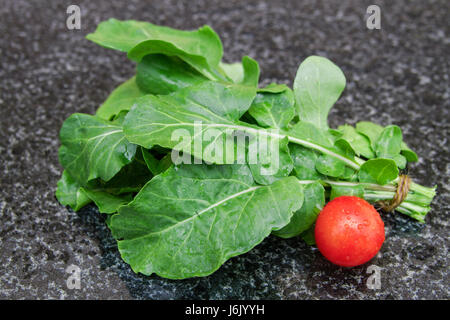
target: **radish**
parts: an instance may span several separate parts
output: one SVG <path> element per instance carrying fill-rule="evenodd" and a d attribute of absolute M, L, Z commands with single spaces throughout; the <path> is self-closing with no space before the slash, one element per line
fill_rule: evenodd
<path fill-rule="evenodd" d="M 315 238 L 318 249 L 326 259 L 339 266 L 351 267 L 361 265 L 372 259 L 380 249 L 385 239 L 384 224 L 379 214 L 371 204 L 361 198 L 354 196 L 341 196 L 334 199 L 327 204 L 320 213 L 316 222 L 315 231 Z"/>

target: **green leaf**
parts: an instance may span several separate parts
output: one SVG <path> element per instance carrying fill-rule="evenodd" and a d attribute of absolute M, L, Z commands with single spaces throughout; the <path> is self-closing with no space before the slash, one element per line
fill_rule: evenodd
<path fill-rule="evenodd" d="M 134 77 L 131 78 L 120 85 L 111 93 L 107 99 L 99 108 L 96 113 L 97 116 L 105 120 L 109 120 L 122 111 L 129 110 L 134 103 L 137 98 L 147 94 L 140 89 L 137 85 Z"/>
<path fill-rule="evenodd" d="M 182 151 L 189 150 L 191 154 L 198 158 L 203 159 L 203 150 L 208 150 L 208 145 L 221 144 L 221 139 L 212 139 L 212 142 L 207 139 L 201 139 L 201 133 L 210 128 L 217 130 L 233 128 L 236 122 L 249 107 L 255 96 L 256 89 L 248 86 L 236 85 L 226 85 L 214 82 L 207 82 L 199 86 L 186 88 L 167 96 L 148 96 L 141 98 L 127 116 L 123 126 L 129 140 L 147 148 L 153 145 L 157 145 Z M 202 148 L 199 152 L 190 148 L 194 143 L 196 136 L 200 141 Z M 180 136 L 176 139 L 172 136 L 178 132 L 183 134 L 183 142 L 181 147 L 179 142 Z M 204 160 L 212 162 L 220 161 L 215 158 L 205 158 Z M 210 129 L 209 133 L 216 133 Z"/>
<path fill-rule="evenodd" d="M 144 57 L 141 62 L 138 63 L 137 68 L 136 83 L 143 91 L 155 94 L 168 94 L 190 86 L 200 84 L 208 80 L 207 78 L 191 67 L 188 64 L 176 57 L 170 57 L 158 54 L 152 54 Z"/>
<path fill-rule="evenodd" d="M 357 132 L 354 127 L 348 125 L 338 126 L 339 131 L 343 134 L 340 138 L 346 140 L 350 145 L 357 156 L 361 155 L 367 159 L 371 159 L 375 157 L 375 155 L 370 145 L 369 139 L 365 136 Z"/>
<path fill-rule="evenodd" d="M 61 204 L 71 206 L 73 210 L 77 211 L 82 207 L 92 201 L 96 204 L 101 213 L 113 213 L 117 212 L 118 207 L 131 201 L 132 199 L 132 192 L 137 192 L 150 180 L 152 176 L 140 154 L 137 154 L 130 164 L 124 166 L 113 178 L 106 182 L 99 179 L 90 180 L 84 187 L 72 178 L 66 170 L 64 171 L 61 179 L 58 184 L 56 195 Z"/>
<path fill-rule="evenodd" d="M 295 110 L 294 105 L 295 103 L 293 94 L 291 90 L 288 88 L 279 93 L 263 92 L 258 93 L 249 110 L 250 115 L 257 121 L 260 126 L 274 128 L 286 128 L 295 115 Z"/>
<path fill-rule="evenodd" d="M 141 152 L 137 152 L 132 162 L 124 166 L 113 178 L 106 182 L 102 181 L 98 179 L 93 181 L 93 182 L 97 183 L 96 188 L 102 188 L 107 192 L 113 194 L 120 194 L 132 192 L 138 192 L 153 176 L 142 156 Z M 92 183 L 90 183 L 90 187 L 92 188 Z"/>
<path fill-rule="evenodd" d="M 403 168 L 406 167 L 406 161 L 410 162 L 414 162 L 418 160 L 417 154 L 408 147 L 402 140 L 402 136 L 401 129 L 396 126 L 388 126 L 384 128 L 377 124 L 370 122 L 363 121 L 356 124 L 356 130 L 368 138 L 371 144 L 372 149 L 376 152 L 378 157 L 387 157 L 395 160 L 399 168 Z M 392 137 L 392 141 L 390 141 L 390 137 Z M 400 147 L 398 146 L 400 139 Z M 401 152 L 401 156 L 397 154 Z"/>
<path fill-rule="evenodd" d="M 380 158 L 386 157 L 390 158 L 394 156 L 399 154 L 401 150 L 402 137 L 402 133 L 400 127 L 393 125 L 391 125 L 384 128 L 378 137 L 375 143 L 375 151 L 378 157 L 382 157 Z"/>
<path fill-rule="evenodd" d="M 220 62 L 219 66 L 222 71 L 228 79 L 237 84 L 243 84 L 257 87 L 258 85 L 260 72 L 259 67 L 257 61 L 247 56 L 242 57 L 242 62 L 231 63 L 231 64 Z"/>
<path fill-rule="evenodd" d="M 297 178 L 301 180 L 317 180 L 322 179 L 325 177 L 316 170 L 315 165 L 320 155 L 316 152 L 312 150 L 295 144 L 290 144 L 290 153 L 292 157 L 294 166 L 294 173 Z"/>
<path fill-rule="evenodd" d="M 332 200 L 338 197 L 343 196 L 356 196 L 362 198 L 364 198 L 364 189 L 362 185 L 335 185 L 335 184 L 331 186 L 331 189 L 330 200 Z"/>
<path fill-rule="evenodd" d="M 277 236 L 284 238 L 288 238 L 300 235 L 302 233 L 310 228 L 316 220 L 318 215 L 325 204 L 325 191 L 322 185 L 318 182 L 307 184 L 304 185 L 304 201 L 302 207 L 294 213 L 289 224 L 277 231 L 272 232 Z"/>
<path fill-rule="evenodd" d="M 156 169 L 156 174 L 159 174 L 166 171 L 168 169 L 173 165 L 171 154 L 167 154 L 160 160 Z"/>
<path fill-rule="evenodd" d="M 312 124 L 307 122 L 300 121 L 287 131 L 288 135 L 291 137 L 290 141 L 321 152 L 316 169 L 320 172 L 324 174 L 328 173 L 328 175 L 337 177 L 346 173 L 346 167 L 358 170 L 360 166 L 355 162 L 353 151 L 348 143 L 344 140 L 338 140 L 335 142 L 332 132 L 325 130 L 321 130 Z M 304 143 L 297 142 L 296 139 L 304 140 Z"/>
<path fill-rule="evenodd" d="M 360 180 L 358 178 L 358 171 L 355 170 L 351 168 L 347 167 L 346 167 L 344 172 L 341 176 L 337 177 L 342 180 L 352 181 L 352 182 Z"/>
<path fill-rule="evenodd" d="M 396 163 L 390 159 L 372 159 L 365 162 L 361 167 L 358 175 L 360 182 L 375 183 L 383 185 L 397 178 L 399 173 Z"/>
<path fill-rule="evenodd" d="M 287 139 L 270 138 L 268 140 L 268 144 L 275 142 L 274 145 L 267 148 L 267 152 L 257 152 L 257 163 L 252 165 L 250 161 L 248 161 L 250 169 L 255 180 L 258 184 L 267 185 L 271 184 L 277 180 L 289 176 L 293 169 L 293 161 L 290 154 Z M 249 143 L 257 143 L 255 140 Z"/>
<path fill-rule="evenodd" d="M 260 70 L 257 61 L 245 55 L 242 59 L 242 63 L 244 75 L 243 76 L 242 84 L 257 87 L 259 82 L 259 80 Z"/>
<path fill-rule="evenodd" d="M 286 132 L 276 132 L 264 129 L 238 121 L 241 115 L 246 111 L 254 97 L 255 91 L 253 87 L 238 85 L 225 85 L 214 82 L 208 82 L 199 86 L 195 86 L 183 89 L 167 96 L 146 96 L 139 99 L 133 108 L 128 114 L 124 123 L 124 130 L 129 141 L 147 148 L 156 145 L 188 153 L 199 159 L 218 164 L 233 163 L 236 158 L 234 153 L 237 145 L 235 137 L 256 139 L 265 137 L 280 140 L 287 137 L 289 141 L 321 152 L 345 162 L 349 166 L 355 169 L 359 169 L 359 165 L 353 159 L 348 157 L 332 144 L 333 138 L 331 134 L 326 131 L 318 129 L 309 123 L 298 123 Z M 197 139 L 198 148 L 195 147 Z"/>
<path fill-rule="evenodd" d="M 334 145 L 337 150 L 339 150 L 340 154 L 344 155 L 346 158 L 353 159 L 355 158 L 355 154 L 353 149 L 351 146 L 345 139 L 340 138 L 335 141 Z M 352 180 L 357 179 L 357 172 L 355 167 L 349 167 L 347 164 L 344 169 L 343 173 L 340 174 L 335 176 L 335 177 L 348 180 Z M 333 159 L 333 161 L 337 161 L 337 159 L 333 158 L 328 155 L 325 155 L 329 157 Z M 322 157 L 326 156 L 322 155 Z"/>
<path fill-rule="evenodd" d="M 169 94 L 181 89 L 206 82 L 208 79 L 183 61 L 176 57 L 170 57 L 162 55 L 154 54 L 144 57 L 137 67 L 137 74 L 136 78 L 137 83 L 142 90 L 154 94 Z M 256 61 L 248 57 L 244 57 L 242 63 L 240 63 L 242 70 L 242 77 L 235 83 L 257 87 L 259 76 L 259 67 Z M 228 83 L 232 84 L 233 79 L 220 81 L 225 84 Z"/>
<path fill-rule="evenodd" d="M 219 65 L 220 68 L 227 77 L 235 83 L 241 83 L 244 79 L 244 70 L 242 62 L 228 63 L 220 62 Z"/>
<path fill-rule="evenodd" d="M 323 175 L 332 177 L 345 179 L 349 179 L 356 174 L 355 168 L 348 167 L 346 163 L 338 159 L 327 154 L 321 154 L 317 160 L 315 166 L 316 170 Z M 345 140 L 340 138 L 336 141 L 334 146 L 338 153 L 344 156 L 349 159 L 354 158 L 354 152 L 352 148 L 349 143 Z"/>
<path fill-rule="evenodd" d="M 369 139 L 372 150 L 376 149 L 375 145 L 377 140 L 379 136 L 383 130 L 383 127 L 377 124 L 370 122 L 365 121 L 361 121 L 356 124 L 356 131 L 361 134 L 365 136 Z"/>
<path fill-rule="evenodd" d="M 92 201 L 84 192 L 80 191 L 80 184 L 73 179 L 66 170 L 64 170 L 61 179 L 57 182 L 56 197 L 61 204 L 65 206 L 69 206 L 75 211 L 77 211 Z"/>
<path fill-rule="evenodd" d="M 159 162 L 159 160 L 148 150 L 142 147 L 141 148 L 141 152 L 144 160 L 148 168 L 153 175 L 157 175 L 159 173 L 156 173 Z"/>
<path fill-rule="evenodd" d="M 134 156 L 137 147 L 126 140 L 121 126 L 94 116 L 76 113 L 70 116 L 63 124 L 60 133 L 61 146 L 59 150 L 59 161 L 72 177 L 82 185 L 86 185 L 88 181 L 97 178 L 107 181 L 116 175 L 122 167 L 131 162 Z"/>
<path fill-rule="evenodd" d="M 114 236 L 118 239 L 118 247 L 123 259 L 130 264 L 133 270 L 148 275 L 155 273 L 163 277 L 175 279 L 209 275 L 216 270 L 229 258 L 247 252 L 258 244 L 274 230 L 278 230 L 288 223 L 293 213 L 301 207 L 303 200 L 302 188 L 294 177 L 287 177 L 269 186 L 254 186 L 249 168 L 243 165 L 221 166 L 191 165 L 172 168 L 152 179 L 129 205 L 120 207 L 119 214 L 113 216 L 110 222 L 110 227 Z"/>
<path fill-rule="evenodd" d="M 412 150 L 403 142 L 402 141 L 401 148 L 401 154 L 405 157 L 408 162 L 414 162 L 418 161 L 418 157 L 416 153 Z"/>
<path fill-rule="evenodd" d="M 315 165 L 316 170 L 320 173 L 327 176 L 334 177 L 339 177 L 345 174 L 345 167 L 346 169 L 345 163 L 334 158 L 330 157 L 326 155 L 320 155 Z"/>
<path fill-rule="evenodd" d="M 375 151 L 378 158 L 389 158 L 394 160 L 399 168 L 405 168 L 406 164 L 406 158 L 400 154 L 402 143 L 402 134 L 401 130 L 398 126 L 392 125 L 384 128 L 378 137 L 375 143 Z"/>
<path fill-rule="evenodd" d="M 80 188 L 80 192 L 85 194 L 88 197 L 96 204 L 98 208 L 100 213 L 104 213 L 109 214 L 117 212 L 120 206 L 124 205 L 130 202 L 133 198 L 131 194 L 113 195 L 103 191 L 97 190 L 92 190 L 85 188 Z"/>
<path fill-rule="evenodd" d="M 334 138 L 328 131 L 320 129 L 314 125 L 308 122 L 300 121 L 293 126 L 287 131 L 289 135 L 321 146 L 332 149 L 334 144 Z"/>
<path fill-rule="evenodd" d="M 149 170 L 151 171 L 153 175 L 157 175 L 167 170 L 172 164 L 171 155 L 170 153 L 165 155 L 161 160 L 158 160 L 150 151 L 146 149 L 141 147 L 143 157 L 147 165 Z"/>
<path fill-rule="evenodd" d="M 267 86 L 263 88 L 259 88 L 257 92 L 260 93 L 281 93 L 285 91 L 292 91 L 287 85 L 283 84 L 280 84 L 272 83 Z"/>
<path fill-rule="evenodd" d="M 88 188 L 83 187 L 70 176 L 65 169 L 62 176 L 57 185 L 56 196 L 59 202 L 63 205 L 69 205 L 76 212 L 86 205 L 93 201 L 98 206 L 100 213 L 115 213 L 120 205 L 126 204 L 132 200 L 132 194 L 114 195 L 107 193 L 103 187 L 97 182 L 90 183 Z"/>
<path fill-rule="evenodd" d="M 322 129 L 328 129 L 327 119 L 329 111 L 334 104 L 338 99 L 345 87 L 346 79 L 339 67 L 329 60 L 323 57 L 315 56 L 310 56 L 302 62 L 298 69 L 294 84 L 294 92 L 300 119 L 303 121 L 309 122 Z"/>
<path fill-rule="evenodd" d="M 128 113 L 128 110 L 122 110 L 110 120 L 114 125 L 122 126 L 123 122 L 125 118 Z M 98 118 L 98 115 L 97 116 Z"/>
<path fill-rule="evenodd" d="M 145 56 L 149 54 L 163 54 L 169 56 L 176 56 L 189 64 L 201 73 L 211 79 L 216 79 L 218 76 L 216 69 L 222 57 L 223 51 L 222 44 L 219 37 L 209 26 L 205 26 L 193 31 L 185 31 L 134 20 L 122 21 L 114 19 L 110 19 L 100 23 L 94 33 L 88 34 L 86 38 L 102 46 L 120 51 L 127 52 L 130 59 L 139 62 Z"/>
<path fill-rule="evenodd" d="M 392 157 L 392 159 L 396 162 L 397 166 L 401 169 L 405 169 L 406 167 L 407 162 L 406 157 L 400 154 L 398 154 Z M 388 158 L 387 156 L 386 158 Z"/>

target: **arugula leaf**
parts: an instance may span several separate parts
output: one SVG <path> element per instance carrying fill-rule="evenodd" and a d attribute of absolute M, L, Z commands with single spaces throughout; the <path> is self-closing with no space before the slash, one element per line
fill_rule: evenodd
<path fill-rule="evenodd" d="M 233 125 L 249 107 L 256 93 L 256 89 L 251 87 L 239 85 L 225 85 L 214 82 L 206 82 L 198 86 L 186 88 L 167 96 L 147 96 L 140 99 L 127 116 L 124 123 L 124 129 L 129 140 L 147 148 L 156 144 L 168 148 L 180 148 L 179 141 L 174 140 L 172 136 L 176 130 L 182 129 L 191 136 L 185 144 L 187 149 L 182 148 L 177 150 L 183 151 L 188 149 L 193 156 L 202 159 L 203 153 L 188 147 L 193 146 L 195 138 L 204 132 L 196 132 L 195 122 L 201 122 L 202 127 L 200 130 L 211 128 L 218 130 L 228 128 Z M 203 146 L 202 150 L 207 150 L 209 144 L 214 150 L 214 144 L 222 143 L 218 137 L 211 142 L 204 139 L 200 139 Z M 205 160 L 213 162 L 220 160 L 214 158 Z"/>
<path fill-rule="evenodd" d="M 257 157 L 257 164 L 249 164 L 250 169 L 256 182 L 263 185 L 268 185 L 282 178 L 289 176 L 293 169 L 293 162 L 289 150 L 287 137 L 283 139 L 275 138 L 269 138 L 267 143 L 269 144 L 274 142 L 277 140 L 278 145 L 268 146 L 266 153 L 255 148 L 255 150 L 258 150 Z M 278 158 L 273 160 L 274 154 L 278 154 Z M 278 148 L 278 153 L 274 153 L 274 148 Z M 256 140 L 249 143 L 253 143 L 257 144 Z M 248 163 L 252 163 L 249 160 Z"/>
<path fill-rule="evenodd" d="M 59 160 L 62 165 L 74 179 L 82 185 L 86 185 L 88 181 L 97 178 L 107 181 L 116 175 L 122 167 L 131 162 L 136 152 L 136 145 L 132 144 L 126 140 L 122 130 L 122 127 L 113 123 L 91 115 L 76 113 L 68 118 L 63 124 L 60 133 L 61 146 L 59 150 Z"/>
<path fill-rule="evenodd" d="M 251 87 L 236 85 L 230 85 L 226 86 L 215 82 L 208 82 L 199 86 L 186 88 L 166 96 L 146 96 L 139 99 L 127 116 L 124 123 L 124 129 L 127 139 L 131 142 L 147 148 L 153 145 L 157 145 L 188 153 L 199 159 L 218 164 L 229 163 L 234 163 L 235 135 L 244 133 L 254 138 L 258 136 L 265 136 L 271 139 L 276 139 L 280 140 L 286 137 L 291 142 L 309 147 L 345 162 L 349 166 L 355 169 L 359 169 L 359 165 L 340 150 L 332 145 L 332 136 L 327 132 L 319 129 L 308 123 L 298 123 L 286 132 L 277 133 L 237 121 L 244 111 L 245 112 L 254 96 L 255 92 Z M 223 150 L 228 151 L 230 147 L 234 151 L 230 154 L 215 153 L 213 157 L 210 152 L 203 152 L 203 150 Z M 194 142 L 196 137 L 200 138 L 202 134 L 211 134 L 210 138 L 199 139 L 200 148 L 195 148 Z M 180 128 L 184 132 L 181 143 L 172 137 L 176 133 L 180 133 Z M 201 122 L 202 127 L 195 127 L 196 122 Z"/>
<path fill-rule="evenodd" d="M 331 185 L 330 201 L 340 196 L 356 196 L 362 198 L 364 198 L 364 187 L 361 185 Z"/>
<path fill-rule="evenodd" d="M 343 125 L 338 127 L 339 132 L 343 135 L 339 138 L 346 140 L 350 145 L 357 156 L 361 155 L 368 159 L 371 159 L 375 157 L 375 155 L 371 147 L 369 139 L 365 136 L 357 132 L 355 128 L 349 125 Z"/>
<path fill-rule="evenodd" d="M 286 132 L 289 138 L 289 141 L 320 152 L 324 158 L 327 156 L 339 161 L 344 162 L 347 167 L 358 170 L 360 166 L 356 161 L 353 153 L 345 142 L 336 141 L 332 133 L 327 130 L 321 130 L 312 124 L 307 122 L 300 121 L 289 129 Z M 347 146 L 347 148 L 343 148 L 343 146 Z"/>
<path fill-rule="evenodd" d="M 86 38 L 104 47 L 127 52 L 130 59 L 139 62 L 145 56 L 149 54 L 164 54 L 170 56 L 176 56 L 188 63 L 194 68 L 207 77 L 211 79 L 216 79 L 220 76 L 216 70 L 223 54 L 222 44 L 217 34 L 208 26 L 204 26 L 194 31 L 184 31 L 162 26 L 158 26 L 150 23 L 132 20 L 122 21 L 114 19 L 110 19 L 99 24 L 95 32 L 87 35 Z"/>
<path fill-rule="evenodd" d="M 145 95 L 146 93 L 140 89 L 137 85 L 134 76 L 120 85 L 112 92 L 104 103 L 97 109 L 96 115 L 101 118 L 107 120 L 111 120 L 114 116 L 118 115 L 122 111 L 129 110 L 137 98 Z"/>
<path fill-rule="evenodd" d="M 304 185 L 304 201 L 302 207 L 294 213 L 288 225 L 277 231 L 272 232 L 275 235 L 284 238 L 290 238 L 299 235 L 311 227 L 325 204 L 325 191 L 322 185 L 318 181 Z"/>
<path fill-rule="evenodd" d="M 195 86 L 183 89 L 167 96 L 146 96 L 139 99 L 127 116 L 124 123 L 124 129 L 127 139 L 131 142 L 147 148 L 153 145 L 158 145 L 168 148 L 189 153 L 195 157 L 213 163 L 233 163 L 235 159 L 233 154 L 228 159 L 227 154 L 205 155 L 204 150 L 226 150 L 230 147 L 234 150 L 235 145 L 234 135 L 244 133 L 252 137 L 261 136 L 280 140 L 287 137 L 289 141 L 298 144 L 314 149 L 344 162 L 349 166 L 355 169 L 359 169 L 359 165 L 355 161 L 333 145 L 333 136 L 326 131 L 321 130 L 308 123 L 299 122 L 286 132 L 276 133 L 238 121 L 241 115 L 245 112 L 254 96 L 255 92 L 251 87 L 236 85 L 224 85 L 214 82 L 208 82 L 199 86 Z M 194 147 L 195 138 L 206 132 L 212 135 L 211 139 L 199 139 L 201 146 L 200 150 Z M 184 133 L 181 143 L 172 137 L 181 128 Z M 195 122 L 201 122 L 202 126 L 196 133 Z M 229 141 L 234 145 L 228 146 Z M 226 148 L 222 147 L 227 142 Z"/>
<path fill-rule="evenodd" d="M 157 159 L 150 151 L 146 149 L 141 147 L 143 157 L 147 165 L 149 170 L 154 174 L 152 175 L 157 175 L 165 171 L 172 165 L 171 154 L 167 154 L 160 160 Z"/>
<path fill-rule="evenodd" d="M 318 172 L 324 175 L 332 177 L 340 177 L 344 175 L 346 171 L 345 170 L 346 167 L 344 162 L 338 160 L 334 158 L 330 157 L 326 155 L 320 155 L 317 160 L 315 167 Z"/>
<path fill-rule="evenodd" d="M 399 168 L 405 168 L 406 164 L 406 158 L 400 154 L 401 149 L 402 145 L 402 134 L 401 130 L 398 126 L 392 125 L 386 127 L 383 129 L 375 143 L 375 150 L 377 157 L 382 158 L 389 158 L 394 160 Z"/>
<path fill-rule="evenodd" d="M 113 117 L 110 121 L 115 125 L 122 126 L 123 122 L 125 118 L 128 113 L 128 110 L 121 110 L 120 112 Z"/>
<path fill-rule="evenodd" d="M 273 231 L 281 228 L 288 223 L 294 211 L 300 209 L 303 201 L 303 192 L 301 186 L 294 177 L 288 177 L 280 180 L 269 186 L 256 186 L 249 170 L 245 165 L 208 166 L 204 165 L 187 165 L 172 168 L 152 179 L 141 191 L 130 204 L 121 207 L 118 214 L 111 218 L 109 226 L 118 242 L 118 247 L 123 259 L 130 264 L 133 270 L 148 275 L 155 273 L 166 278 L 179 279 L 210 274 L 219 268 L 229 258 L 248 251 L 258 244 Z"/>
<path fill-rule="evenodd" d="M 361 167 L 358 174 L 360 182 L 376 183 L 382 185 L 383 185 L 397 178 L 399 173 L 396 163 L 390 159 L 383 159 L 372 159 L 365 162 Z"/>
<path fill-rule="evenodd" d="M 183 88 L 201 84 L 210 80 L 195 70 L 183 61 L 176 57 L 171 57 L 155 54 L 144 56 L 137 68 L 137 83 L 140 88 L 145 91 L 154 94 L 169 94 Z M 259 78 L 259 67 L 256 61 L 248 57 L 244 57 L 243 62 L 239 64 L 242 69 L 242 77 L 238 79 L 234 79 L 234 83 L 257 87 Z M 233 83 L 233 79 L 229 78 L 225 73 L 226 79 L 220 81 L 224 84 L 229 84 Z"/>
<path fill-rule="evenodd" d="M 290 153 L 292 157 L 294 166 L 294 172 L 295 176 L 301 180 L 319 180 L 325 178 L 322 174 L 317 171 L 315 166 L 318 158 L 321 155 L 312 150 L 299 145 L 291 144 L 290 147 Z"/>
<path fill-rule="evenodd" d="M 160 160 L 156 169 L 156 173 L 154 174 L 159 174 L 166 171 L 168 169 L 173 165 L 171 154 L 167 154 Z"/>
<path fill-rule="evenodd" d="M 137 67 L 136 83 L 143 91 L 155 94 L 168 94 L 190 86 L 200 84 L 208 80 L 207 78 L 191 67 L 188 64 L 176 57 L 171 57 L 159 54 L 153 54 L 145 56 L 138 64 Z"/>
<path fill-rule="evenodd" d="M 136 152 L 135 156 L 131 163 L 128 164 L 121 168 L 121 169 L 113 178 L 106 182 L 99 179 L 93 180 L 88 186 L 92 186 L 94 181 L 96 183 L 95 187 L 99 188 L 100 187 L 109 193 L 118 195 L 119 194 L 127 193 L 132 192 L 138 192 L 153 176 L 146 163 L 141 152 Z"/>
<path fill-rule="evenodd" d="M 245 85 L 247 85 L 257 87 L 259 82 L 260 69 L 258 64 L 257 61 L 245 55 L 242 59 L 243 74 L 243 78 L 241 82 L 238 82 Z"/>
<path fill-rule="evenodd" d="M 382 130 L 375 143 L 375 150 L 378 157 L 390 157 L 399 154 L 401 150 L 402 134 L 401 130 L 398 126 L 392 125 L 386 127 Z"/>
<path fill-rule="evenodd" d="M 302 121 L 300 121 L 287 130 L 288 134 L 293 136 L 324 147 L 327 148 L 333 148 L 334 142 L 334 138 L 328 131 L 322 130 L 310 123 Z"/>
<path fill-rule="evenodd" d="M 247 56 L 244 56 L 241 62 L 232 63 L 230 64 L 222 62 L 219 63 L 219 67 L 225 76 L 232 82 L 238 84 L 242 84 L 254 86 L 258 86 L 260 71 L 257 61 Z"/>
<path fill-rule="evenodd" d="M 260 126 L 274 128 L 282 129 L 286 128 L 295 115 L 295 109 L 294 104 L 295 104 L 293 92 L 287 87 L 284 90 L 278 93 L 274 93 L 260 90 L 252 104 L 249 110 L 250 115 L 257 121 Z"/>
<path fill-rule="evenodd" d="M 222 71 L 227 77 L 228 78 L 235 83 L 242 83 L 244 79 L 244 70 L 242 62 L 226 63 L 221 61 L 219 64 L 219 67 Z"/>
<path fill-rule="evenodd" d="M 133 196 L 131 194 L 113 195 L 103 191 L 97 190 L 93 190 L 85 188 L 80 188 L 80 192 L 84 193 L 88 197 L 96 204 L 98 208 L 100 213 L 112 214 L 117 212 L 120 206 L 124 205 L 128 203 L 132 200 Z"/>
<path fill-rule="evenodd" d="M 301 180 L 322 180 L 327 178 L 325 176 L 344 178 L 350 179 L 351 176 L 355 174 L 355 171 L 347 166 L 346 163 L 328 155 L 323 153 L 321 154 L 315 151 L 298 145 L 291 144 L 290 147 L 291 153 L 294 163 L 294 174 Z M 339 148 L 335 148 L 336 152 L 342 152 Z M 349 156 L 348 154 L 344 156 Z"/>
<path fill-rule="evenodd" d="M 384 128 L 381 126 L 371 122 L 363 121 L 356 124 L 356 130 L 368 138 L 371 144 L 372 149 L 376 152 L 378 157 L 386 158 L 390 158 L 394 160 L 399 168 L 406 168 L 406 162 L 414 162 L 418 160 L 417 154 L 408 147 L 402 140 L 402 136 L 401 129 L 396 126 L 388 126 Z M 388 140 L 392 137 L 392 141 Z"/>
<path fill-rule="evenodd" d="M 317 159 L 315 164 L 315 168 L 319 173 L 329 177 L 340 178 L 349 180 L 353 180 L 352 178 L 356 173 L 355 169 L 350 168 L 343 162 L 338 159 L 325 154 L 321 154 Z"/>
<path fill-rule="evenodd" d="M 57 188 L 55 193 L 56 197 L 61 204 L 65 206 L 69 206 L 75 211 L 77 211 L 83 207 L 91 202 L 91 199 L 83 192 L 80 189 L 81 186 L 72 178 L 66 170 L 64 170 L 61 178 L 57 183 Z"/>
<path fill-rule="evenodd" d="M 75 212 L 92 201 L 97 205 L 100 213 L 113 213 L 117 212 L 118 207 L 131 201 L 133 192 L 137 192 L 150 180 L 152 176 L 140 154 L 137 154 L 130 164 L 124 166 L 113 178 L 106 182 L 99 179 L 90 180 L 87 184 L 83 186 L 70 176 L 66 169 L 64 171 L 62 177 L 58 183 L 56 192 L 56 196 L 60 203 L 64 205 L 69 205 Z"/>
<path fill-rule="evenodd" d="M 400 154 L 398 154 L 392 157 L 392 159 L 396 162 L 397 166 L 401 169 L 405 169 L 406 168 L 407 162 L 406 157 Z"/>
<path fill-rule="evenodd" d="M 412 150 L 402 141 L 401 148 L 401 154 L 405 157 L 408 162 L 414 162 L 418 161 L 418 157 L 416 153 Z"/>
<path fill-rule="evenodd" d="M 258 91 L 260 93 L 281 93 L 285 91 L 292 91 L 287 85 L 283 84 L 272 83 L 263 88 L 259 88 Z"/>
<path fill-rule="evenodd" d="M 152 174 L 157 175 L 157 168 L 159 164 L 159 160 L 150 152 L 150 150 L 140 147 L 143 158 L 148 168 Z"/>
<path fill-rule="evenodd" d="M 57 189 L 55 194 L 59 202 L 63 205 L 68 205 L 76 212 L 86 205 L 93 201 L 98 207 L 100 213 L 115 213 L 120 206 L 129 202 L 133 199 L 131 194 L 113 195 L 107 192 L 99 185 L 95 182 L 91 183 L 89 187 L 83 187 L 70 176 L 66 170 L 64 170 L 63 174 L 57 185 Z"/>
<path fill-rule="evenodd" d="M 353 149 L 349 143 L 344 139 L 337 139 L 334 144 L 334 147 L 343 155 L 347 158 L 350 159 L 356 159 L 355 157 L 355 153 Z M 342 174 L 335 176 L 342 179 L 353 180 L 357 179 L 357 168 L 346 165 Z M 333 161 L 336 161 L 335 157 Z M 321 155 L 324 156 L 326 155 Z"/>
<path fill-rule="evenodd" d="M 371 146 L 372 150 L 376 150 L 376 142 L 379 136 L 383 130 L 383 127 L 377 124 L 371 122 L 365 121 L 361 121 L 356 124 L 356 131 L 365 136 L 369 139 Z"/>
<path fill-rule="evenodd" d="M 329 111 L 333 105 L 338 99 L 345 87 L 346 79 L 339 67 L 326 58 L 317 56 L 310 56 L 300 64 L 294 83 L 294 93 L 298 109 L 299 116 L 302 121 L 309 122 L 322 129 L 328 129 L 327 119 Z"/>

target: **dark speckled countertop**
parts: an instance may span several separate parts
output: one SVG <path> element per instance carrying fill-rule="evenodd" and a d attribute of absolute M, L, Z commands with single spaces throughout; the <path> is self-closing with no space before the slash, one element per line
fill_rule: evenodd
<path fill-rule="evenodd" d="M 0 298 L 101 299 L 378 299 L 449 299 L 448 217 L 449 189 L 449 68 L 450 46 L 448 17 L 450 1 L 209 1 L 52 1 L 0 0 Z M 223 39 L 226 61 L 231 62 L 247 54 L 259 61 L 264 85 L 274 81 L 291 84 L 299 63 L 311 54 L 327 56 L 342 68 L 347 78 L 347 89 L 331 114 L 331 125 L 368 120 L 384 124 L 398 124 L 403 130 L 406 141 L 422 158 L 409 170 L 419 183 L 438 186 L 438 195 L 424 225 L 397 214 L 384 214 L 387 238 L 379 254 L 368 264 L 348 270 L 329 264 L 314 247 L 309 247 L 298 239 L 282 240 L 271 236 L 249 253 L 232 259 L 210 277 L 175 281 L 137 275 L 120 259 L 116 245 L 104 223 L 104 218 L 92 206 L 75 213 L 59 205 L 54 196 L 55 186 L 62 170 L 57 160 L 58 132 L 63 120 L 74 112 L 93 113 L 113 88 L 133 74 L 135 66 L 123 54 L 102 48 L 84 39 L 85 35 L 95 29 L 97 23 L 110 17 L 142 20 L 188 30 L 209 23 Z M 374 3 L 381 6 L 381 30 L 367 30 L 364 18 L 367 6 Z M 65 26 L 66 10 L 71 3 L 81 6 L 81 30 L 70 31 Z M 66 268 L 74 263 L 81 269 L 81 289 L 68 289 Z M 373 290 L 366 286 L 369 265 L 380 266 L 381 288 Z"/>

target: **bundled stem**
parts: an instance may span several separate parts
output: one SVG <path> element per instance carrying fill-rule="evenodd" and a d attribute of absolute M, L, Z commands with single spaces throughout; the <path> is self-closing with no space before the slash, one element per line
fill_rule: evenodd
<path fill-rule="evenodd" d="M 430 210 L 430 205 L 436 193 L 435 188 L 426 187 L 418 184 L 411 181 L 409 190 L 406 196 L 400 204 L 395 209 L 396 211 L 409 216 L 423 223 L 426 215 Z M 319 182 L 325 187 L 331 187 L 335 186 L 346 187 L 356 187 L 361 186 L 364 190 L 364 199 L 373 204 L 378 205 L 380 201 L 388 201 L 394 198 L 397 193 L 397 184 L 399 180 L 398 179 L 391 184 L 382 185 L 367 183 L 342 181 L 322 180 Z M 315 182 L 314 180 L 299 180 L 299 183 L 303 184 L 307 184 Z"/>

